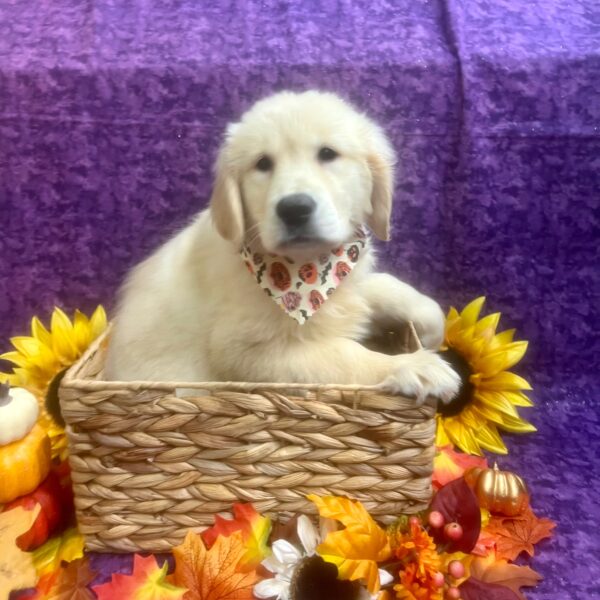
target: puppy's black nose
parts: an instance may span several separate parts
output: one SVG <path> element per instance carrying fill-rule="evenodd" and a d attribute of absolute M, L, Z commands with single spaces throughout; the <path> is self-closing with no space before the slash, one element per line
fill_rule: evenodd
<path fill-rule="evenodd" d="M 278 203 L 276 209 L 277 214 L 282 221 L 288 226 L 293 227 L 298 227 L 306 224 L 309 220 L 316 207 L 316 203 L 312 197 L 306 194 L 294 194 L 283 197 Z"/>

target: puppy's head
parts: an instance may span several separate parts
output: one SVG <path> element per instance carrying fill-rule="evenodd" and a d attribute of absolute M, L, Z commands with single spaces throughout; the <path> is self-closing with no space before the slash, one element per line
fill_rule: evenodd
<path fill-rule="evenodd" d="M 244 115 L 239 123 L 230 125 L 216 164 L 216 178 L 211 203 L 213 221 L 220 234 L 237 245 L 258 240 L 266 251 L 294 257 L 329 250 L 351 239 L 357 226 L 366 223 L 376 236 L 388 240 L 393 183 L 394 151 L 381 129 L 335 95 L 311 91 L 302 93 L 283 92 L 258 102 Z"/>

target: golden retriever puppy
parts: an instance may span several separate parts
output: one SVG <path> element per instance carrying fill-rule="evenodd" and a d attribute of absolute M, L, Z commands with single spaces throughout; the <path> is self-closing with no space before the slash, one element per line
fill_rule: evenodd
<path fill-rule="evenodd" d="M 383 384 L 387 390 L 415 397 L 418 402 L 431 395 L 448 402 L 459 389 L 459 377 L 434 351 L 443 339 L 444 317 L 437 303 L 390 275 L 373 272 L 375 257 L 362 225 L 383 241 L 388 239 L 393 185 L 394 152 L 382 129 L 335 95 L 311 91 L 302 93 L 282 92 L 258 102 L 235 124 L 229 126 L 216 165 L 216 178 L 209 209 L 131 272 L 122 291 L 107 358 L 106 376 L 110 379 L 139 380 L 293 382 Z M 369 335 L 373 323 L 410 321 L 414 323 L 425 348 L 412 354 L 391 356 L 368 350 L 360 341 Z M 330 287 L 310 291 L 310 303 L 304 313 L 297 304 L 302 295 L 294 290 L 312 282 Z M 347 250 L 349 258 L 341 270 L 331 261 Z M 281 275 L 282 264 L 284 273 L 298 268 L 303 280 Z M 266 292 L 259 280 L 273 284 Z"/>

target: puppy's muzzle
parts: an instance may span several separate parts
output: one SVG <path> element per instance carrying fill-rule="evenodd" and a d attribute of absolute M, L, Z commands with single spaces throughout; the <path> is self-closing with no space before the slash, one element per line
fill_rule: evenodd
<path fill-rule="evenodd" d="M 316 208 L 316 203 L 314 199 L 307 194 L 300 193 L 286 196 L 279 201 L 276 208 L 277 215 L 281 220 L 289 231 L 297 232 L 306 226 L 309 222 Z"/>

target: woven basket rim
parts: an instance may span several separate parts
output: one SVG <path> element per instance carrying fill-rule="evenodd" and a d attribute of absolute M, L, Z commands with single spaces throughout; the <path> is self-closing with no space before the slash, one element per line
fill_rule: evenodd
<path fill-rule="evenodd" d="M 268 391 L 302 390 L 314 392 L 326 392 L 332 390 L 337 390 L 343 392 L 379 392 L 385 395 L 390 395 L 382 384 L 372 385 L 350 384 L 330 384 L 290 382 L 286 383 L 226 381 L 184 381 L 108 380 L 96 380 L 80 378 L 80 373 L 91 357 L 95 354 L 110 335 L 112 323 L 107 328 L 88 348 L 80 358 L 68 370 L 61 382 L 61 388 L 77 389 L 84 391 L 107 390 L 163 390 L 192 389 L 217 391 L 222 390 L 245 392 L 251 392 L 255 390 Z M 410 335 L 418 348 L 422 347 L 413 325 L 409 322 Z"/>

